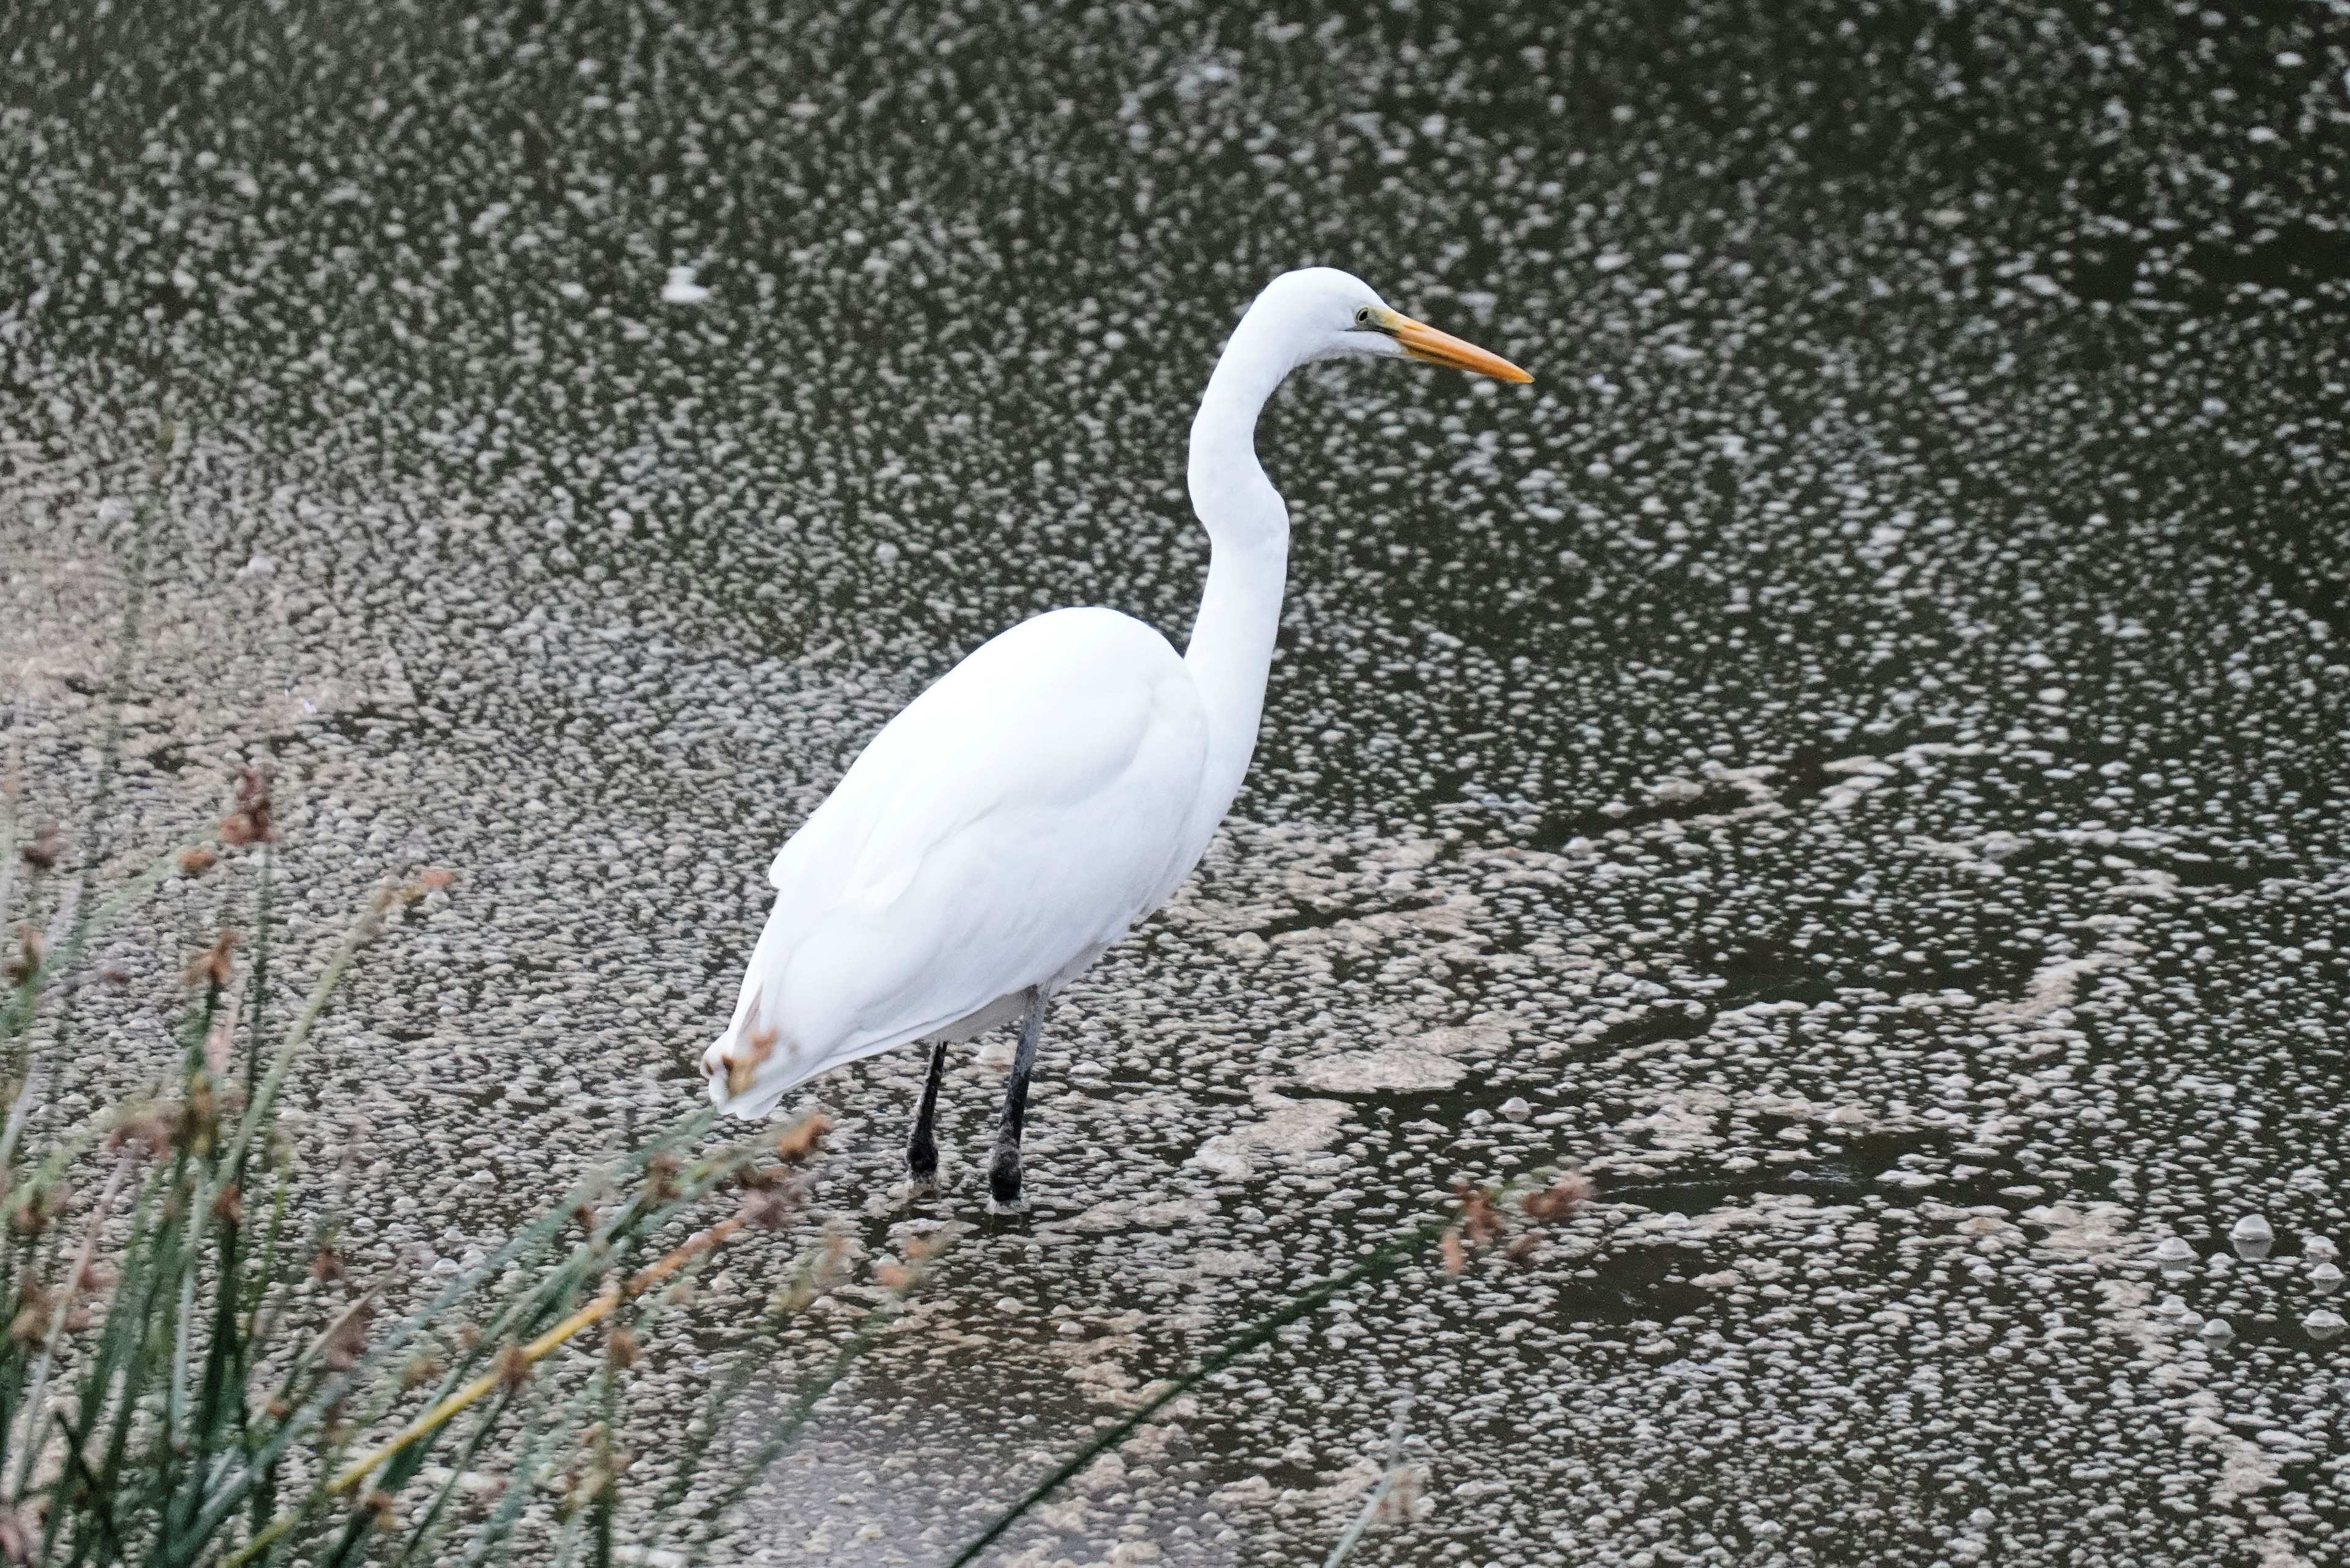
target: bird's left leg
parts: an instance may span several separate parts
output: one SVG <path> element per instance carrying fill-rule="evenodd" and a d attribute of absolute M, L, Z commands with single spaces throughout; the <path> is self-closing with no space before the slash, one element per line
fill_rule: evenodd
<path fill-rule="evenodd" d="M 934 1135 L 934 1121 L 947 1056 L 947 1042 L 942 1038 L 932 1042 L 928 1071 L 919 1104 L 916 1119 L 906 1149 L 910 1180 L 919 1189 L 935 1189 L 938 1167 L 938 1153 Z"/>
<path fill-rule="evenodd" d="M 1023 1023 L 995 1138 L 990 1169 L 991 1208 L 997 1211 L 1015 1210 L 1021 1204 L 1023 1180 L 1020 1153 L 1029 1083 L 1038 1051 L 1046 1007 L 1046 997 L 1041 986 L 1029 992 L 1029 1009 Z"/>

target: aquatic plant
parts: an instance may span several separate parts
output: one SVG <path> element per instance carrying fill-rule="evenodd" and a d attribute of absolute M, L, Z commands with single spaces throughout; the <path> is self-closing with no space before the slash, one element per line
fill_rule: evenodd
<path fill-rule="evenodd" d="M 347 1282 L 331 1213 L 296 1245 L 294 1155 L 277 1119 L 286 1080 L 361 949 L 452 878 L 431 868 L 380 886 L 345 929 L 289 1027 L 272 1042 L 266 1016 L 271 828 L 268 780 L 247 773 L 216 840 L 174 847 L 87 917 L 68 886 L 47 932 L 21 928 L 0 1034 L 8 1068 L 0 1147 L 0 1561 L 64 1564 L 419 1562 L 499 1560 L 516 1545 L 525 1501 L 556 1485 L 554 1559 L 613 1562 L 625 1455 L 617 1436 L 630 1369 L 679 1313 L 697 1272 L 733 1238 L 794 1220 L 827 1127 L 820 1116 L 739 1142 L 709 1144 L 710 1112 L 690 1116 L 599 1169 L 406 1315 L 381 1324 L 389 1281 Z M 172 1086 L 130 1096 L 78 1120 L 57 1119 L 33 1148 L 25 1135 L 44 1107 L 50 1051 L 28 1050 L 45 1001 L 67 995 L 93 939 L 138 896 L 169 878 L 205 875 L 239 845 L 255 849 L 261 914 L 252 963 L 239 975 L 240 938 L 226 929 L 182 971 L 188 1002 Z M 884 1296 L 757 1457 L 754 1476 L 919 1281 L 920 1254 L 882 1282 Z M 842 1248 L 822 1243 L 772 1303 L 760 1328 L 768 1335 L 842 1275 Z M 639 1527 L 688 1552 L 712 1536 L 738 1485 L 698 1500 L 691 1516 Z M 5 846 L 36 897 L 58 860 L 54 834 L 13 841 Z M 543 1377 L 547 1355 L 593 1330 L 603 1351 L 586 1376 Z M 713 1407 L 665 1497 L 674 1511 L 723 1422 Z M 294 1282 L 343 1286 L 340 1309 L 306 1327 Z M 711 1392 L 716 1407 L 743 1390 L 760 1334 Z M 503 1471 L 483 1518 L 456 1505 Z"/>
<path fill-rule="evenodd" d="M 0 929 L 16 919 L 0 1000 L 0 1563 L 176 1567 L 504 1562 L 696 1561 L 721 1537 L 731 1509 L 919 1285 L 929 1262 L 919 1246 L 875 1274 L 868 1305 L 741 1467 L 720 1466 L 712 1451 L 782 1329 L 847 1276 L 847 1245 L 819 1236 L 709 1386 L 665 1480 L 623 1492 L 631 1369 L 690 1331 L 692 1283 L 729 1241 L 797 1220 L 827 1128 L 821 1115 L 730 1142 L 711 1137 L 714 1112 L 694 1113 L 586 1174 L 524 1226 L 399 1316 L 390 1303 L 409 1281 L 351 1278 L 339 1244 L 350 1209 L 369 1199 L 341 1180 L 323 1204 L 306 1195 L 282 1107 L 286 1083 L 361 953 L 456 882 L 447 870 L 421 867 L 382 881 L 340 932 L 290 1023 L 271 1016 L 271 965 L 281 964 L 276 815 L 269 774 L 246 767 L 215 830 L 168 849 L 99 898 L 115 749 L 110 741 L 79 832 L 23 824 L 16 770 L 0 779 Z M 251 940 L 224 924 L 180 971 L 179 1054 L 142 1087 L 85 1114 L 56 1092 L 91 986 L 123 978 L 88 956 L 123 915 L 168 881 L 241 876 L 229 905 L 250 909 Z M 136 640 L 141 565 L 133 561 L 120 643 Z M 593 1340 L 598 1353 L 550 1367 L 555 1351 Z"/>

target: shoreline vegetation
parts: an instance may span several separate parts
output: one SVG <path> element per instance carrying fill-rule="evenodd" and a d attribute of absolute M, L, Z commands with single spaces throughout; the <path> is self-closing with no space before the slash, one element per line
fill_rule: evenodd
<path fill-rule="evenodd" d="M 125 699 L 140 634 L 151 533 L 179 433 L 164 421 L 130 535 L 105 742 L 78 831 L 24 820 L 23 779 L 12 758 L 0 780 L 0 1563 L 82 1568 L 136 1562 L 169 1568 L 534 1562 L 685 1567 L 724 1549 L 733 1514 L 860 1355 L 895 1325 L 938 1262 L 937 1242 L 911 1241 L 854 1284 L 856 1247 L 835 1227 L 805 1223 L 828 1123 L 820 1113 L 733 1141 L 715 1137 L 716 1112 L 699 1109 L 587 1173 L 530 1220 L 397 1316 L 390 1303 L 432 1281 L 351 1273 L 341 1239 L 369 1197 L 343 1169 L 320 1199 L 302 1185 L 281 1094 L 356 962 L 457 884 L 453 872 L 421 867 L 382 880 L 340 931 L 290 1021 L 272 1016 L 272 969 L 288 966 L 272 776 L 251 765 L 234 775 L 223 819 L 105 888 Z M 974 1535 L 950 1561 L 972 1564 L 1066 1483 L 1133 1436 L 1155 1413 L 1349 1290 L 1434 1253 L 1457 1275 L 1474 1251 L 1523 1260 L 1593 1194 L 1582 1175 L 1549 1172 L 1471 1189 L 1324 1280 L 1313 1280 L 1172 1376 L 1159 1380 Z M 178 1055 L 143 1087 L 83 1114 L 56 1096 L 88 989 L 126 982 L 117 965 L 91 961 L 102 937 L 169 881 L 227 881 L 211 941 L 179 968 L 175 1016 L 159 1021 Z M 682 1447 L 638 1471 L 622 1438 L 637 1366 L 691 1341 L 695 1283 L 729 1242 L 752 1232 L 812 1231 L 754 1323 L 712 1368 Z M 782 1359 L 780 1332 L 823 1300 L 847 1318 L 812 1373 L 764 1410 L 765 1429 L 744 1437 L 743 1397 Z M 1342 1562 L 1375 1519 L 1409 1521 L 1415 1476 L 1399 1463 L 1401 1415 L 1385 1469 L 1327 1561 Z"/>
<path fill-rule="evenodd" d="M 338 1249 L 349 1185 L 308 1225 L 288 1210 L 296 1172 L 278 1120 L 283 1085 L 360 952 L 454 877 L 435 868 L 384 883 L 350 921 L 282 1034 L 266 1013 L 275 832 L 267 777 L 248 770 L 215 836 L 169 850 L 98 908 L 56 875 L 61 838 L 47 826 L 19 844 L 12 810 L 4 849 L 23 877 L 26 916 L 54 881 L 47 928 L 19 925 L 0 1023 L 0 1074 L 7 1084 L 0 1176 L 0 1562 L 60 1563 L 437 1563 L 463 1541 L 465 1562 L 502 1562 L 524 1546 L 525 1505 L 552 1488 L 552 1561 L 616 1562 L 620 1478 L 631 1462 L 616 1438 L 629 1373 L 660 1334 L 680 1331 L 695 1279 L 730 1240 L 797 1220 L 827 1126 L 818 1116 L 745 1139 L 712 1143 L 712 1113 L 689 1115 L 631 1153 L 607 1162 L 408 1315 L 382 1323 L 392 1278 L 350 1279 Z M 91 941 L 141 895 L 172 878 L 218 875 L 224 857 L 242 855 L 253 867 L 254 942 L 227 927 L 182 971 L 181 1059 L 167 1081 L 74 1120 L 44 1101 L 51 1058 L 68 1038 Z M 757 1474 L 803 1428 L 823 1394 L 900 1311 L 929 1266 L 919 1247 L 876 1274 L 881 1292 L 733 1486 L 702 1468 L 775 1331 L 847 1277 L 847 1248 L 827 1235 L 816 1241 L 712 1388 L 691 1447 L 650 1509 L 680 1562 L 692 1561 Z M 575 1340 L 599 1340 L 586 1375 L 545 1376 L 540 1364 Z M 503 1455 L 510 1484 L 483 1489 L 483 1463 Z"/>

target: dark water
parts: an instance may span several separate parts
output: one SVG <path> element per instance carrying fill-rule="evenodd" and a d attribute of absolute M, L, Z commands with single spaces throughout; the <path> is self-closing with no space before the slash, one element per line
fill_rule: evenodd
<path fill-rule="evenodd" d="M 1182 634 L 1205 559 L 1180 493 L 1182 431 L 1224 331 L 1268 275 L 1324 262 L 1537 371 L 1523 390 L 1382 365 L 1299 377 L 1261 438 L 1296 521 L 1291 601 L 1253 782 L 1196 885 L 1068 994 L 1047 1047 L 1024 1225 L 988 1229 L 972 1185 L 914 1210 L 889 1191 L 915 1063 L 871 1062 L 819 1085 L 847 1123 L 826 1200 L 874 1254 L 967 1223 L 923 1316 L 837 1398 L 743 1532 L 743 1561 L 936 1562 L 1140 1386 L 1431 1203 L 1451 1178 L 1577 1158 L 1610 1184 L 1689 1183 L 1596 1211 L 1523 1270 L 1419 1271 L 1319 1318 L 1192 1400 L 1007 1546 L 1006 1563 L 1319 1562 L 1359 1500 L 1407 1384 L 1425 1517 L 1373 1533 L 1356 1561 L 1400 1563 L 2334 1563 L 2350 1503 L 2350 1369 L 2324 1261 L 2345 1223 L 2345 320 L 2350 320 L 2350 22 L 2336 6 L 1399 5 L 1323 12 L 1181 6 L 31 7 L 0 24 L 0 645 L 28 788 L 68 819 L 92 771 L 125 576 L 147 565 L 120 845 L 159 844 L 212 810 L 231 762 L 275 759 L 306 930 L 322 934 L 384 866 L 433 858 L 466 880 L 364 975 L 303 1085 L 317 1153 L 361 1117 L 390 1210 L 369 1255 L 462 1258 L 575 1167 L 681 1106 L 764 907 L 764 860 L 892 709 L 991 632 L 1051 604 L 1105 602 Z M 167 1050 L 133 995 L 77 1065 L 86 1095 L 125 1085 Z M 189 894 L 117 954 L 164 993 L 176 941 L 218 916 Z M 980 1147 L 999 1070 L 966 1058 L 950 1087 L 951 1140 Z M 748 1314 L 775 1260 L 748 1253 L 717 1282 L 712 1315 Z M 185 427 L 162 498 L 140 502 L 158 413 Z M 2278 1237 L 2264 1260 L 2235 1259 L 2225 1236 L 2256 1212 Z"/>

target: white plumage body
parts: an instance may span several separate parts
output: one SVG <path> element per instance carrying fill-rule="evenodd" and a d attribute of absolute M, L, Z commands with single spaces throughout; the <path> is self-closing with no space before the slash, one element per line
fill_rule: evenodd
<path fill-rule="evenodd" d="M 1030 987 L 1057 991 L 1166 898 L 1195 865 L 1215 825 L 1194 823 L 1209 743 L 1205 714 L 1191 673 L 1159 632 L 1107 608 L 1054 610 L 1009 629 L 975 650 L 901 711 L 865 749 L 834 791 L 775 856 L 769 875 L 778 897 L 755 950 L 731 1034 L 764 1024 L 779 1085 L 920 1038 L 966 1036 L 1014 1016 Z M 775 1097 L 754 1088 L 727 1103 L 743 1116 L 765 1116 Z"/>

